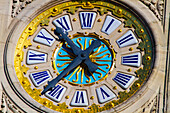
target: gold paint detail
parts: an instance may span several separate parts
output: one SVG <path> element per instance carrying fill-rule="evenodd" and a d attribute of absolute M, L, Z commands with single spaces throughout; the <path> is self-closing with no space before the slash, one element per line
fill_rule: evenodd
<path fill-rule="evenodd" d="M 139 32 L 144 33 L 144 30 L 142 29 L 139 30 L 141 31 Z"/>
<path fill-rule="evenodd" d="M 70 62 L 65 62 L 65 64 L 64 62 L 61 66 L 58 62 L 57 67 L 62 67 L 66 65 L 66 64 L 70 64 Z"/>
<path fill-rule="evenodd" d="M 94 39 L 90 39 L 89 44 L 90 46 L 91 44 Z"/>
<path fill-rule="evenodd" d="M 71 75 L 68 79 L 69 80 L 77 71 L 80 67 L 81 66 L 78 66 Z M 77 77 L 77 79 L 78 79 L 78 78 Z M 73 81 L 74 83 L 74 80 Z"/>
<path fill-rule="evenodd" d="M 68 35 L 69 38 L 71 38 L 71 35 Z"/>
<path fill-rule="evenodd" d="M 130 72 L 133 70 L 129 68 L 127 71 Z"/>
<path fill-rule="evenodd" d="M 75 41 L 79 44 L 79 45 L 82 50 L 83 50 L 83 45 L 79 42 L 83 39 L 79 38 Z"/>
<path fill-rule="evenodd" d="M 79 74 L 82 69 L 82 68 L 79 67 L 79 68 L 76 74 L 76 80 L 73 79 L 73 82 L 77 82 L 79 78 L 78 77 Z"/>
<path fill-rule="evenodd" d="M 73 59 L 57 59 L 57 61 L 73 61 Z"/>
<path fill-rule="evenodd" d="M 97 59 L 101 59 L 105 57 L 106 56 L 108 56 L 109 59 L 111 56 L 111 54 L 109 53 L 108 53 L 104 54 L 104 55 L 100 57 L 92 56 L 91 58 Z"/>
<path fill-rule="evenodd" d="M 121 33 L 122 31 L 122 29 L 119 29 L 118 32 Z"/>
<path fill-rule="evenodd" d="M 91 96 L 90 99 L 93 100 L 94 98 L 94 96 Z"/>
<path fill-rule="evenodd" d="M 61 49 L 74 57 L 75 57 L 77 56 L 72 53 L 64 49 Z"/>
<path fill-rule="evenodd" d="M 121 14 L 122 13 L 122 9 L 118 9 L 117 12 L 117 13 Z"/>
<path fill-rule="evenodd" d="M 54 8 L 53 11 L 56 12 L 59 10 L 56 8 Z"/>
<path fill-rule="evenodd" d="M 21 67 L 21 72 L 25 74 L 26 74 L 29 69 L 29 68 L 24 65 Z"/>
<path fill-rule="evenodd" d="M 45 19 L 41 20 L 40 24 L 42 25 L 40 26 L 48 26 L 50 21 L 48 18 L 43 18 Z"/>
<path fill-rule="evenodd" d="M 55 31 L 55 28 L 51 28 L 51 31 Z"/>
<path fill-rule="evenodd" d="M 95 50 L 93 56 L 96 56 L 101 54 L 109 50 L 108 49 L 101 52 L 98 51 L 100 50 L 100 48 L 102 45 L 96 51 Z M 98 53 L 99 52 L 99 53 Z M 96 53 L 96 54 L 95 54 Z"/>
<path fill-rule="evenodd" d="M 106 69 L 109 69 L 110 68 L 109 64 L 100 64 L 95 62 L 93 62 L 99 66 L 106 66 Z"/>
<path fill-rule="evenodd" d="M 24 43 L 24 47 L 25 49 L 32 45 L 30 38 L 29 40 L 25 40 Z"/>
<path fill-rule="evenodd" d="M 140 84 L 138 83 L 135 84 L 137 85 L 135 86 L 140 87 Z"/>
<path fill-rule="evenodd" d="M 102 78 L 103 74 L 102 76 L 102 73 L 95 71 L 94 73 L 101 75 L 99 76 L 98 77 L 98 78 Z"/>
<path fill-rule="evenodd" d="M 39 45 L 35 48 L 40 49 L 40 45 Z"/>
<path fill-rule="evenodd" d="M 73 57 L 70 55 L 60 55 L 63 53 L 60 52 L 59 51 L 58 56 L 63 57 Z"/>
<path fill-rule="evenodd" d="M 75 18 L 73 18 L 73 22 L 74 22 L 78 19 Z"/>
<path fill-rule="evenodd" d="M 111 103 L 111 107 L 114 107 L 114 103 Z"/>
<path fill-rule="evenodd" d="M 100 45 L 100 48 L 99 46 L 97 50 L 93 52 L 93 56 L 96 56 L 101 54 L 107 51 L 108 50 L 106 50 L 102 52 L 98 53 L 100 51 L 101 47 L 105 47 L 105 45 L 104 44 Z M 98 54 L 95 54 L 96 53 Z"/>
<path fill-rule="evenodd" d="M 31 27 L 27 28 L 31 31 L 33 28 Z"/>
<path fill-rule="evenodd" d="M 103 37 L 101 34 L 100 38 L 102 39 Z"/>
<path fill-rule="evenodd" d="M 81 113 L 81 110 L 78 109 L 76 112 L 77 113 Z"/>
<path fill-rule="evenodd" d="M 100 22 L 103 20 L 99 19 L 96 21 Z"/>
<path fill-rule="evenodd" d="M 81 83 L 83 83 L 83 79 L 84 69 L 82 69 L 81 76 Z"/>
<path fill-rule="evenodd" d="M 102 69 L 98 67 L 98 69 L 106 73 L 107 72 Z"/>
<path fill-rule="evenodd" d="M 149 56 L 148 55 L 146 59 L 148 60 L 151 60 L 151 57 Z"/>
<path fill-rule="evenodd" d="M 133 48 L 131 47 L 130 46 L 129 51 L 133 51 Z"/>
<path fill-rule="evenodd" d="M 69 95 L 68 95 L 64 97 L 67 99 L 69 99 Z"/>
<path fill-rule="evenodd" d="M 117 86 L 114 86 L 113 89 L 116 90 L 117 88 Z"/>
<path fill-rule="evenodd" d="M 91 81 L 91 78 L 89 77 L 87 73 L 87 69 L 85 69 L 85 76 L 86 76 L 88 80 L 85 81 L 88 83 Z"/>
<path fill-rule="evenodd" d="M 38 66 L 35 66 L 34 69 L 37 70 L 38 68 Z"/>

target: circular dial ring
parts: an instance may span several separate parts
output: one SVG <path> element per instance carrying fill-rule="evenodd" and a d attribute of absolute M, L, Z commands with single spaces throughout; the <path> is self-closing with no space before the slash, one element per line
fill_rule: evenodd
<path fill-rule="evenodd" d="M 59 111 L 72 111 L 74 112 L 78 110 L 83 112 L 84 111 L 88 112 L 93 111 L 101 112 L 101 111 L 110 109 L 122 102 L 124 101 L 134 94 L 140 87 L 144 82 L 149 75 L 151 71 L 152 67 L 152 62 L 154 59 L 153 54 L 152 41 L 147 32 L 147 31 L 138 19 L 133 15 L 129 12 L 123 8 L 110 3 L 98 1 L 94 3 L 86 2 L 79 3 L 81 2 L 68 2 L 60 4 L 49 9 L 45 11 L 33 19 L 30 23 L 25 29 L 21 35 L 18 41 L 17 47 L 16 47 L 14 59 L 15 69 L 18 78 L 21 84 L 27 93 L 34 99 L 45 106 L 51 109 Z M 98 8 L 98 12 L 102 15 L 108 12 L 108 11 L 112 11 L 112 14 L 120 18 L 123 18 L 125 21 L 124 27 L 135 28 L 135 32 L 140 39 L 141 41 L 138 47 L 136 47 L 145 53 L 142 57 L 143 68 L 136 70 L 136 75 L 139 79 L 135 81 L 133 85 L 131 87 L 129 92 L 123 91 L 124 92 L 119 92 L 119 99 L 117 100 L 113 100 L 106 103 L 105 106 L 99 107 L 98 105 L 94 104 L 93 104 L 86 110 L 82 108 L 67 109 L 68 106 L 64 103 L 59 103 L 58 106 L 54 105 L 53 102 L 45 98 L 41 98 L 39 95 L 41 94 L 41 90 L 37 89 L 32 89 L 29 81 L 27 77 L 24 76 L 24 72 L 25 74 L 30 69 L 24 65 L 22 65 L 23 57 L 24 55 L 23 48 L 27 48 L 32 45 L 31 44 L 30 40 L 27 39 L 29 36 L 34 34 L 38 26 L 41 24 L 41 26 L 48 25 L 50 21 L 48 20 L 51 16 L 53 17 L 57 15 L 62 13 L 65 9 L 69 13 L 73 14 L 76 12 L 77 8 L 81 8 L 80 7 L 83 9 L 89 9 Z"/>

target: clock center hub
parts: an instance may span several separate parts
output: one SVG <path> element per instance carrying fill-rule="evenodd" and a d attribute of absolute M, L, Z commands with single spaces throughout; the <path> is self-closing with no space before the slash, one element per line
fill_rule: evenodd
<path fill-rule="evenodd" d="M 86 55 L 85 53 L 81 53 L 80 57 L 81 55 L 81 59 L 82 57 L 83 59 L 87 56 Z"/>

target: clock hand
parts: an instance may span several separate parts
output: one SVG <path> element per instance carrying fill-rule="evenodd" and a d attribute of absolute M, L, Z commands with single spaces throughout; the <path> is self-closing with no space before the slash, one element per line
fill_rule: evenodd
<path fill-rule="evenodd" d="M 97 65 L 92 62 L 91 61 L 88 57 L 84 62 L 87 66 L 89 71 L 92 72 L 96 71 L 98 67 L 98 65 Z"/>
<path fill-rule="evenodd" d="M 64 30 L 62 28 L 58 27 L 56 27 L 56 29 L 54 33 L 60 38 L 58 39 L 64 39 L 68 44 L 71 48 L 74 54 L 77 55 L 82 51 L 82 50 L 73 43 L 70 38 L 67 37 L 68 33 L 65 31 L 64 33 Z"/>
<path fill-rule="evenodd" d="M 78 55 L 83 51 L 78 47 L 67 37 L 68 33 L 61 28 L 60 27 L 56 27 L 55 34 L 58 35 L 59 39 L 63 39 L 69 44 L 72 49 L 72 50 L 75 55 Z M 99 40 L 96 40 L 92 42 L 91 46 L 89 46 L 89 48 L 84 51 L 86 51 L 84 55 L 88 56 L 87 58 L 86 56 L 87 60 L 86 59 L 85 63 L 88 67 L 89 71 L 94 72 L 98 67 L 96 64 L 92 63 L 90 59 L 89 58 L 90 53 L 91 53 L 93 49 L 99 47 L 101 44 Z"/>
<path fill-rule="evenodd" d="M 87 53 L 88 57 L 93 50 L 101 45 L 101 42 L 99 40 L 95 40 L 91 42 L 93 43 L 85 50 L 84 51 L 86 55 Z"/>
<path fill-rule="evenodd" d="M 92 62 L 91 61 L 89 58 L 89 56 L 90 54 L 93 50 L 101 45 L 101 42 L 98 40 L 94 40 L 92 43 L 84 52 L 88 57 L 88 58 L 85 58 L 87 59 L 83 62 L 88 66 L 88 70 L 92 72 L 96 71 L 98 67 L 97 65 Z"/>
<path fill-rule="evenodd" d="M 52 88 L 55 87 L 55 86 L 60 80 L 65 75 L 80 64 L 80 63 L 84 61 L 84 62 L 88 67 L 89 71 L 94 72 L 97 68 L 98 66 L 96 64 L 92 63 L 90 59 L 89 58 L 90 53 L 94 50 L 92 49 L 94 49 L 100 46 L 101 45 L 100 41 L 96 40 L 94 41 L 93 41 L 91 45 L 85 50 L 80 52 L 76 58 L 65 68 L 67 69 L 63 69 L 65 70 L 61 72 L 60 75 L 59 75 L 54 79 L 53 80 L 48 82 L 48 84 L 41 93 L 42 95 L 46 93 L 44 92 L 46 92 Z"/>
<path fill-rule="evenodd" d="M 92 63 L 90 59 L 89 60 L 89 56 L 93 49 L 99 47 L 101 44 L 99 40 L 94 40 L 96 41 L 93 41 L 91 45 L 85 50 L 85 53 L 83 52 L 86 57 L 87 61 L 86 59 L 84 63 L 88 66 L 89 71 L 94 72 L 98 67 L 96 64 Z M 64 31 L 62 28 L 58 27 L 57 26 L 55 32 L 59 37 L 61 39 L 63 39 L 69 44 L 72 49 L 72 50 L 75 55 L 78 55 L 83 51 L 78 47 L 67 37 L 68 33 L 66 32 L 65 34 Z M 60 34 L 62 35 L 59 35 Z"/>
<path fill-rule="evenodd" d="M 50 81 L 48 81 L 48 84 L 41 93 L 43 95 L 44 94 L 49 90 L 54 87 L 55 87 L 55 85 L 59 82 L 62 77 L 63 79 L 64 74 L 65 75 L 80 64 L 82 61 L 79 57 L 77 57 L 66 67 L 67 68 L 63 70 L 65 71 L 63 71 L 54 79 Z"/>

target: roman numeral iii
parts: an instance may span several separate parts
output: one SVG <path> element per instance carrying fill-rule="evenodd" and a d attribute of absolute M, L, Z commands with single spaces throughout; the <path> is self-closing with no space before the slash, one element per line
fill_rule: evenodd
<path fill-rule="evenodd" d="M 122 56 L 121 60 L 122 58 L 122 63 L 123 65 L 127 65 L 131 66 L 140 67 L 141 63 L 141 54 L 139 51 L 138 53 L 130 54 L 131 55 Z"/>

